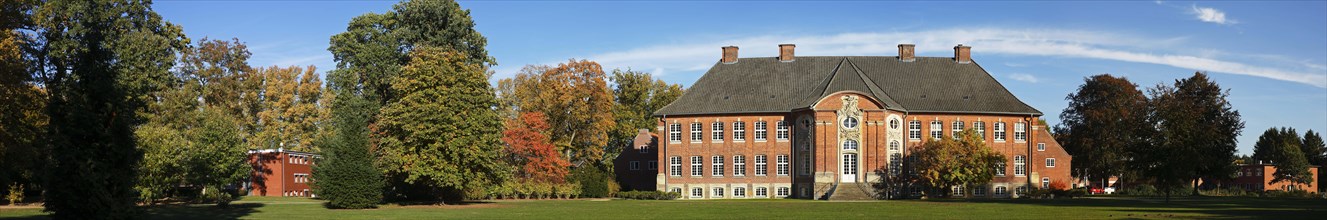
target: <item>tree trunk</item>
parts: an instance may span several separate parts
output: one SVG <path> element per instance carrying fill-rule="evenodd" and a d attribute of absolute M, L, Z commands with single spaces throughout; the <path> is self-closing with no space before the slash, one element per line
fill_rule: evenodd
<path fill-rule="evenodd" d="M 1195 178 L 1193 181 L 1193 186 L 1192 195 L 1195 196 L 1200 196 L 1199 189 L 1199 182 L 1200 178 Z"/>

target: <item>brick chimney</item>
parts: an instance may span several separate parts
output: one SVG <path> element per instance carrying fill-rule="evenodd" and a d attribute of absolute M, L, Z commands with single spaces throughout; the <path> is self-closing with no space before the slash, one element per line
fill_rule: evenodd
<path fill-rule="evenodd" d="M 915 61 L 915 55 L 914 51 L 915 45 L 911 44 L 898 44 L 898 50 L 899 60 L 905 62 L 910 62 Z"/>
<path fill-rule="evenodd" d="M 954 57 L 955 61 L 962 64 L 971 63 L 971 58 L 970 53 L 971 47 L 962 45 L 963 44 L 959 44 L 954 47 L 955 54 Z"/>
<path fill-rule="evenodd" d="M 738 59 L 738 46 L 726 46 L 721 48 L 723 52 L 721 60 L 723 64 L 729 64 L 736 63 Z"/>
<path fill-rule="evenodd" d="M 794 55 L 794 51 L 795 45 L 793 44 L 780 44 L 779 47 L 780 54 L 779 57 L 779 61 L 788 62 L 795 60 Z"/>

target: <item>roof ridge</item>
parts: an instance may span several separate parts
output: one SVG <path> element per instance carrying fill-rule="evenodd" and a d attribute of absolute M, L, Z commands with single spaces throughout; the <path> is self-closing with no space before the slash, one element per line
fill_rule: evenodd
<path fill-rule="evenodd" d="M 830 73 L 824 80 L 819 87 L 820 95 L 816 97 L 811 97 L 815 100 L 827 95 L 828 89 L 831 84 L 838 74 L 838 70 L 842 68 L 844 62 L 847 62 L 847 58 L 843 58 L 830 72 Z"/>
<path fill-rule="evenodd" d="M 900 105 L 898 105 L 896 101 L 875 84 L 874 80 L 867 76 L 865 74 L 856 64 L 849 59 L 844 59 L 853 69 L 864 82 L 871 91 L 870 91 L 875 98 L 880 101 L 885 105 L 884 108 L 888 108 L 905 109 Z"/>

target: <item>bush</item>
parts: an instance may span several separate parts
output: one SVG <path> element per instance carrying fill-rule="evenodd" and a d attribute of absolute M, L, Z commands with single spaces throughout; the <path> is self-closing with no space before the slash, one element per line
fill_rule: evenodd
<path fill-rule="evenodd" d="M 1133 196 L 1165 196 L 1166 191 L 1157 188 L 1153 186 L 1144 184 L 1136 185 L 1123 190 L 1117 191 L 1117 194 Z M 1170 196 L 1186 196 L 1190 195 L 1193 190 L 1192 186 L 1187 185 L 1174 189 L 1170 191 Z"/>
<path fill-rule="evenodd" d="M 610 197 L 615 191 L 609 183 L 615 181 L 611 176 L 612 174 L 605 171 L 598 166 L 583 166 L 574 168 L 570 176 L 570 181 L 581 186 L 580 197 L 599 198 Z"/>
<path fill-rule="evenodd" d="M 8 190 L 8 194 L 6 198 L 10 205 L 16 205 L 24 200 L 23 191 L 23 186 L 16 183 L 10 185 Z"/>
<path fill-rule="evenodd" d="M 1264 196 L 1268 197 L 1291 198 L 1316 198 L 1319 196 L 1315 193 L 1302 190 L 1293 190 L 1289 191 L 1275 190 L 1265 191 Z"/>
<path fill-rule="evenodd" d="M 651 191 L 626 191 L 617 193 L 616 197 L 624 199 L 643 200 L 672 200 L 676 199 L 680 197 L 680 193 L 673 192 Z"/>

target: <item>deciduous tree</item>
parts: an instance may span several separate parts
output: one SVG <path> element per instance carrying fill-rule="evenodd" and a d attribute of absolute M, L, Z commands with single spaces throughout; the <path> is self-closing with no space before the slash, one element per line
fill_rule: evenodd
<path fill-rule="evenodd" d="M 14 189 L 33 188 L 40 188 L 40 172 L 46 161 L 43 139 L 48 117 L 42 112 L 46 102 L 45 95 L 32 77 L 32 61 L 25 54 L 24 50 L 30 49 L 32 41 L 31 37 L 15 30 L 32 24 L 27 17 L 35 2 L 23 1 L 3 1 L 0 7 L 0 32 L 0 104 L 0 132 L 0 186 L 26 186 Z M 1 193 L 13 194 L 17 192 L 6 191 Z"/>
<path fill-rule="evenodd" d="M 1075 157 L 1072 167 L 1072 174 L 1076 177 L 1101 181 L 1129 170 L 1126 166 L 1134 149 L 1147 147 L 1147 138 L 1153 131 L 1148 123 L 1147 99 L 1137 85 L 1122 77 L 1116 77 L 1106 74 L 1102 74 L 1086 78 L 1084 84 L 1079 86 L 1078 91 L 1066 97 L 1070 104 L 1060 115 L 1062 123 L 1055 127 L 1057 141 L 1063 145 L 1066 151 Z"/>
<path fill-rule="evenodd" d="M 916 158 L 917 179 L 920 183 L 948 194 L 950 186 L 963 186 L 967 189 L 971 186 L 985 184 L 991 181 L 995 174 L 995 166 L 1006 162 L 1004 155 L 987 147 L 973 128 L 959 132 L 957 138 L 944 137 L 939 140 L 929 141 L 913 152 L 910 156 Z"/>
<path fill-rule="evenodd" d="M 555 67 L 539 66 L 526 66 L 514 79 L 514 95 L 517 99 L 519 111 L 540 112 L 547 116 L 550 127 L 549 133 L 554 143 L 568 160 L 574 164 L 598 163 L 611 164 L 604 157 L 608 141 L 608 133 L 615 125 L 612 114 L 613 98 L 606 84 L 604 72 L 598 63 L 586 60 L 571 60 Z"/>
<path fill-rule="evenodd" d="M 1158 183 L 1159 188 L 1166 188 L 1167 193 L 1179 187 L 1185 182 L 1191 182 L 1195 185 L 1193 193 L 1197 194 L 1197 183 L 1200 178 L 1214 179 L 1227 178 L 1235 169 L 1233 164 L 1237 138 L 1245 126 L 1238 111 L 1233 109 L 1226 99 L 1229 93 L 1210 80 L 1202 73 L 1195 73 L 1192 77 L 1175 81 L 1173 86 L 1160 85 L 1150 90 L 1152 94 L 1151 106 L 1155 111 L 1152 116 L 1158 131 L 1153 138 L 1154 147 L 1142 150 L 1137 165 L 1139 170 L 1146 170 Z"/>
<path fill-rule="evenodd" d="M 564 183 L 570 165 L 559 153 L 544 132 L 548 131 L 549 127 L 543 114 L 538 112 L 522 113 L 518 118 L 507 121 L 502 140 L 506 145 L 507 156 L 511 164 L 519 168 L 515 177 L 532 182 L 555 183 Z"/>
<path fill-rule="evenodd" d="M 656 127 L 656 121 L 652 113 L 680 97 L 683 91 L 680 85 L 667 83 L 662 80 L 656 80 L 648 73 L 639 71 L 615 69 L 609 77 L 615 86 L 613 90 L 614 101 L 613 106 L 613 114 L 616 126 L 610 133 L 609 148 L 606 152 L 606 158 L 616 158 L 623 148 L 630 146 L 639 129 L 650 129 Z"/>

